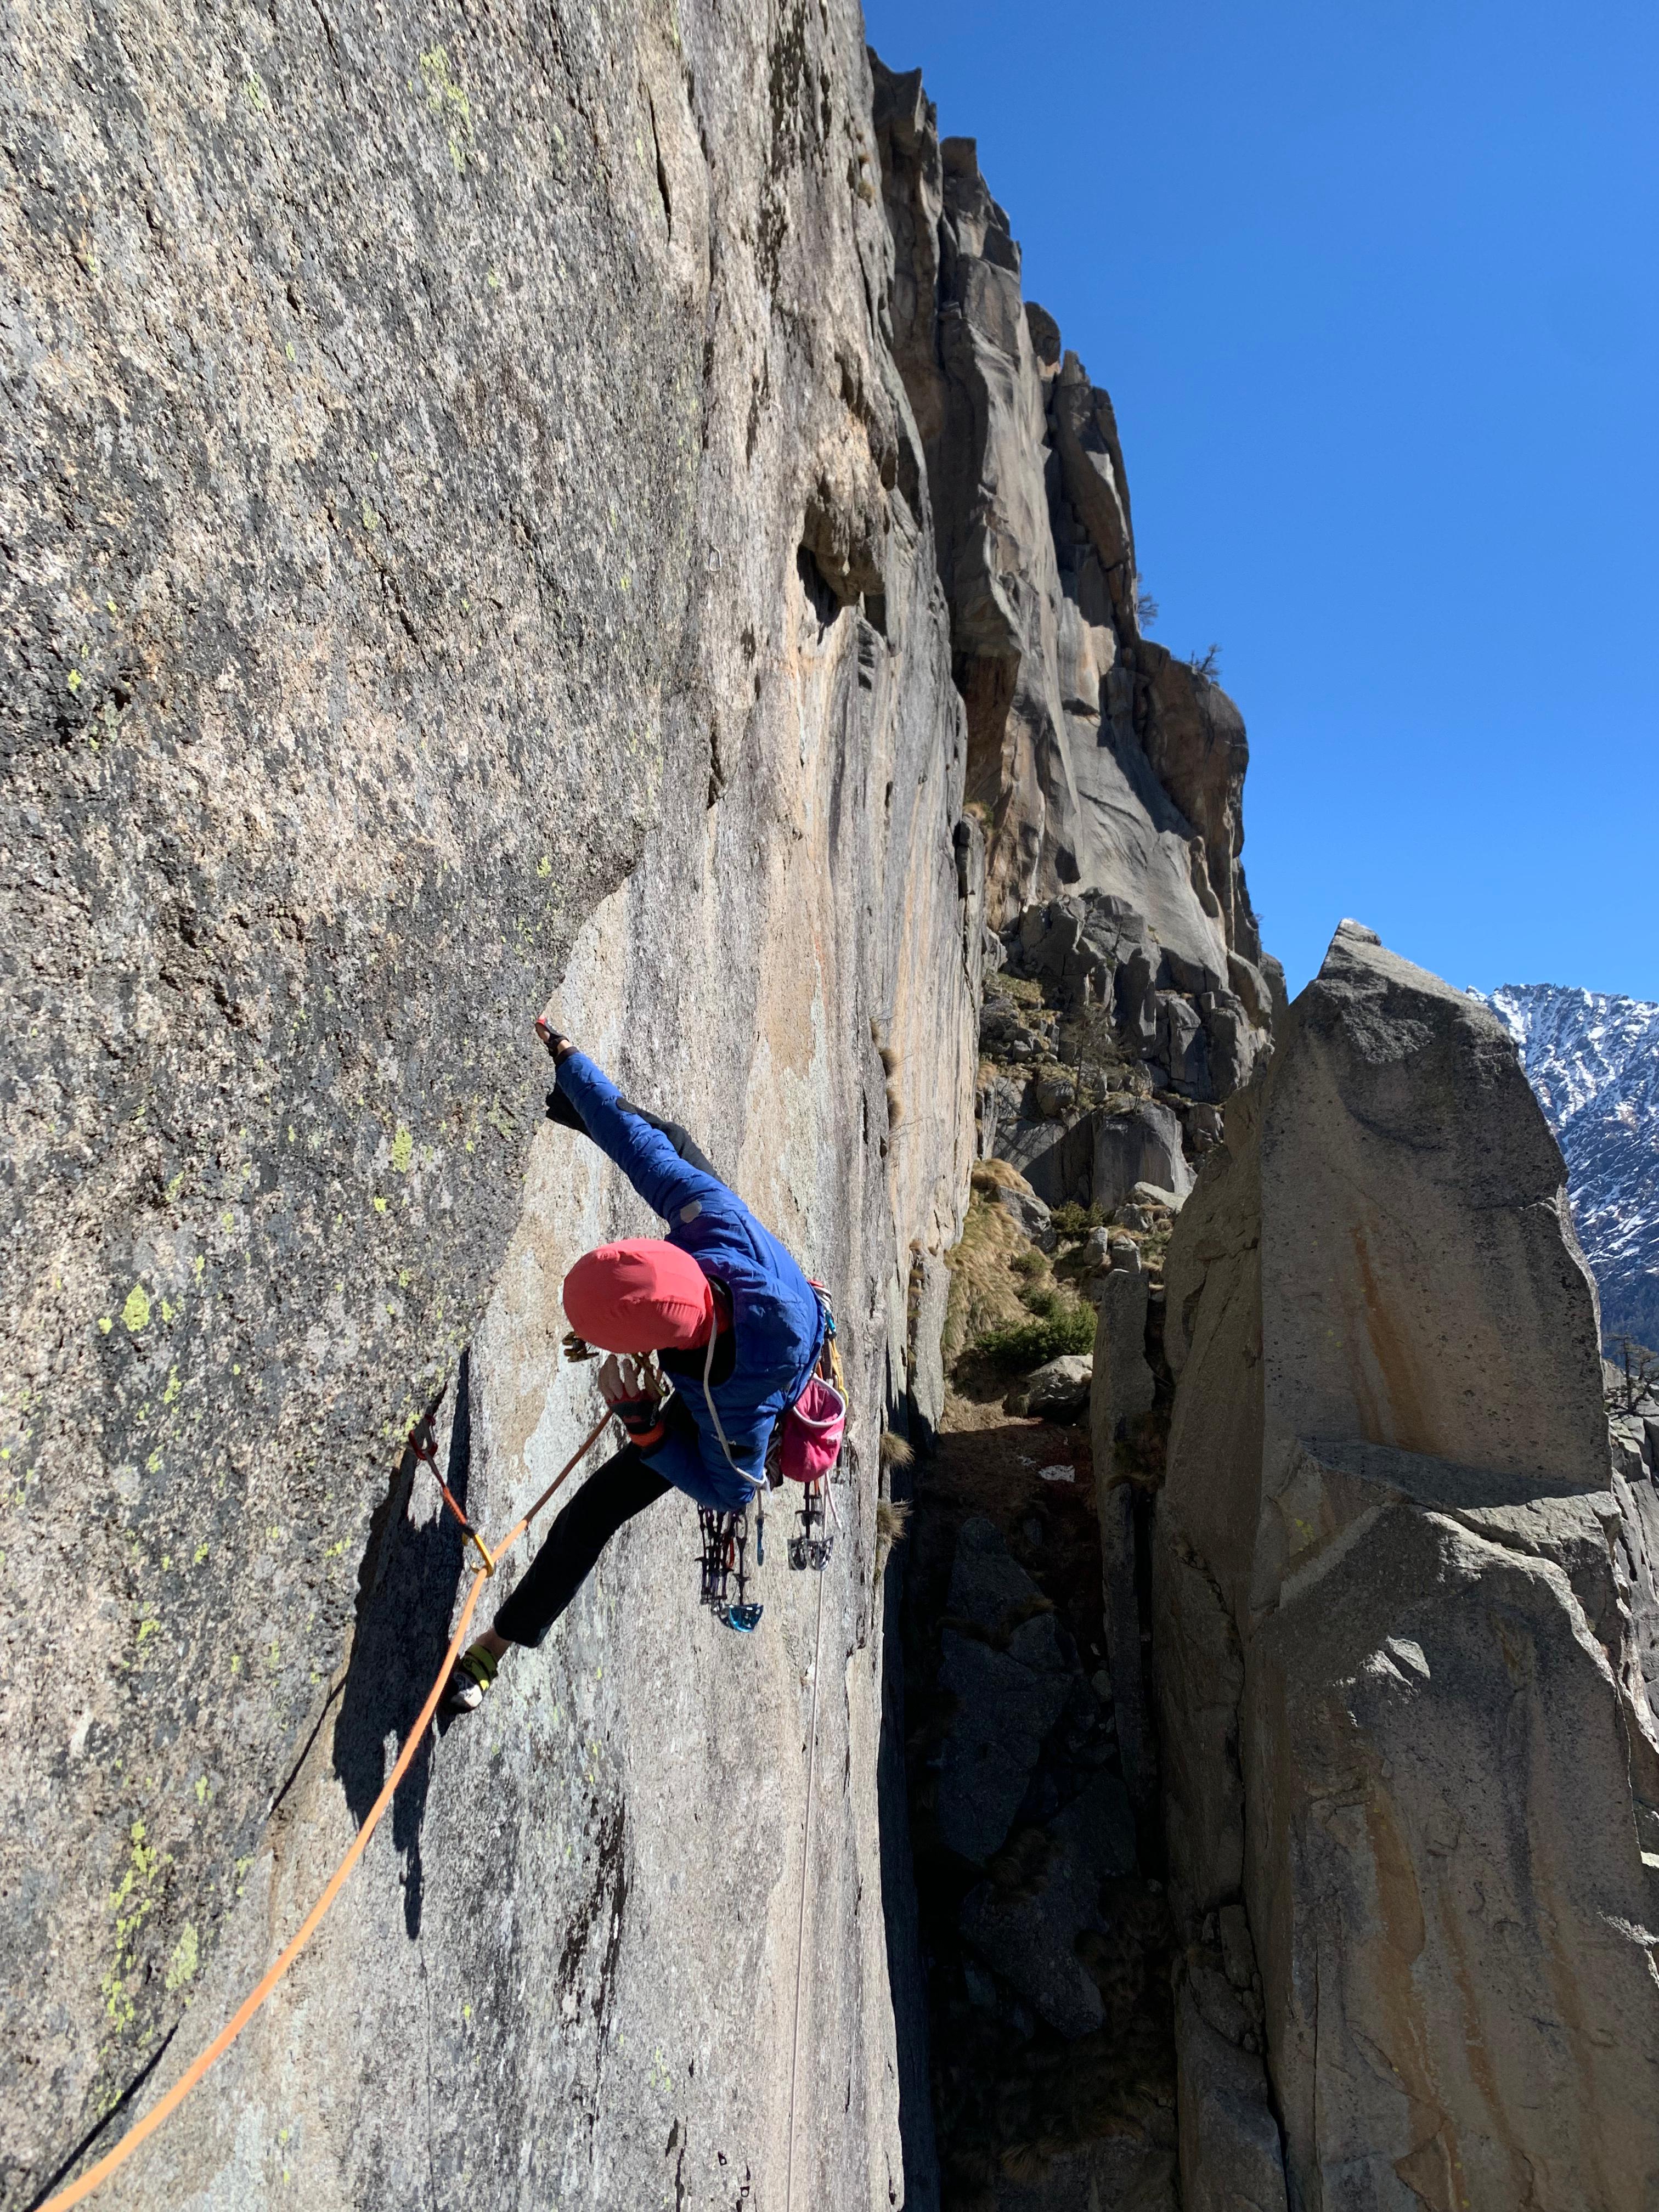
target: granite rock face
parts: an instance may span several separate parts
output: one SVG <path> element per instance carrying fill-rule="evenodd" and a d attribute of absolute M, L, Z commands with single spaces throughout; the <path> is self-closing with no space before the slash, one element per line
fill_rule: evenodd
<path fill-rule="evenodd" d="M 1560 1158 L 1501 1026 L 1491 1015 L 1346 923 L 1287 1023 L 1266 1081 L 1229 1110 L 1227 1135 L 1178 1221 L 1170 1254 L 1168 1352 L 1179 1382 L 1153 1549 L 1169 1836 L 1177 1906 L 1189 1927 L 1243 1911 L 1260 1965 L 1263 2030 L 1291 2203 L 1637 2205 L 1659 2190 L 1659 2136 L 1652 2119 L 1659 2029 L 1651 1959 L 1659 1858 L 1648 1855 L 1656 1739 L 1649 1692 L 1656 1609 L 1649 1504 L 1613 1480 L 1601 1399 L 1595 1293 L 1571 1232 Z M 1256 2103 L 1232 2092 L 1235 2130 L 1182 2138 L 1188 2194 L 1205 2203 L 1261 2134 Z M 1237 2073 L 1260 2046 L 1247 2020 L 1234 2036 Z M 1209 2066 L 1197 2039 L 1182 2069 Z"/>
<path fill-rule="evenodd" d="M 876 1455 L 914 1264 L 953 1241 L 970 1152 L 983 843 L 961 814 L 966 752 L 917 429 L 882 325 L 890 260 L 860 22 L 846 8 L 744 20 L 606 8 L 428 28 L 351 5 L 249 16 L 61 15 L 9 33 L 3 653 L 9 1490 L 0 1879 L 6 1984 L 0 2203 L 25 2204 L 110 2115 L 131 2118 L 225 2017 L 361 1820 L 441 1650 L 464 1571 L 455 1532 L 403 1440 L 445 1382 L 440 1448 L 480 1521 L 499 1528 L 589 1425 L 589 1386 L 558 1366 L 558 1278 L 574 1252 L 633 1213 L 580 1139 L 537 1128 L 547 1072 L 527 1021 L 562 977 L 569 1021 L 641 1098 L 678 1114 L 836 1297 L 856 1406 L 837 1571 L 825 1590 L 806 1975 L 814 2031 L 793 2154 L 805 2199 L 896 2203 L 904 2192 L 878 1863 Z M 395 2204 L 453 2180 L 486 2204 L 781 2196 L 817 1590 L 779 1567 L 750 1646 L 695 1607 L 685 1518 L 672 1500 L 621 1540 L 589 1593 L 480 1721 L 426 1753 L 318 1946 L 223 2070 L 110 2192 L 111 2203 Z M 479 2130 L 469 2084 L 488 2078 L 513 2118 Z"/>
<path fill-rule="evenodd" d="M 1204 667 L 1179 660 L 1144 635 L 1124 456 L 1109 397 L 1092 383 L 1045 311 L 1022 298 L 1019 246 L 979 169 L 972 140 L 940 138 L 919 71 L 895 73 L 873 58 L 876 129 L 896 264 L 890 308 L 895 352 L 921 435 L 951 629 L 953 675 L 967 710 L 969 803 L 988 826 L 987 901 L 995 968 L 1036 982 L 1059 1020 L 1048 1035 L 1000 990 L 988 996 L 981 1045 L 996 1073 L 981 1091 L 981 1151 L 1015 1164 L 1046 1203 L 1116 1206 L 1153 1163 L 1163 1187 L 1185 1189 L 1182 1127 L 1116 1123 L 1124 1104 L 1152 1085 L 1180 1107 L 1225 1100 L 1267 1056 L 1283 977 L 1261 948 L 1242 870 L 1242 789 L 1249 754 L 1241 716 Z M 1137 1090 L 1115 1096 L 1113 1083 L 1133 1068 Z"/>

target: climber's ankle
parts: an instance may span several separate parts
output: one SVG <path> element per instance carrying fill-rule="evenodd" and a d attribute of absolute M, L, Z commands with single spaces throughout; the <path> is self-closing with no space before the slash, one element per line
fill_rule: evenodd
<path fill-rule="evenodd" d="M 475 1639 L 476 1643 L 489 1652 L 492 1657 L 499 1662 L 513 1647 L 509 1640 L 501 1637 L 492 1628 L 484 1631 Z"/>

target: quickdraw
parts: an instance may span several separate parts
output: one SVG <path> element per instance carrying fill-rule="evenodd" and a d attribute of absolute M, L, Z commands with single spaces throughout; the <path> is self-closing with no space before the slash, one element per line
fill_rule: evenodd
<path fill-rule="evenodd" d="M 416 1461 L 429 1466 L 444 1500 L 463 1529 L 465 1538 L 476 1547 L 488 1574 L 494 1575 L 497 1563 L 479 1532 L 453 1496 L 438 1469 L 436 1441 L 432 1425 L 436 1404 L 418 1421 L 408 1437 L 408 1447 Z"/>
<path fill-rule="evenodd" d="M 700 1601 L 725 1626 L 739 1632 L 752 1632 L 762 1618 L 763 1605 L 747 1598 L 749 1522 L 747 1509 L 733 1513 L 721 1513 L 699 1506 L 698 1514 L 702 1539 Z M 757 1545 L 757 1565 L 761 1565 L 762 1551 Z"/>
<path fill-rule="evenodd" d="M 791 1570 L 823 1571 L 832 1557 L 834 1535 L 826 1532 L 824 1484 L 815 1482 L 803 1486 L 800 1510 L 787 1547 L 788 1563 Z"/>

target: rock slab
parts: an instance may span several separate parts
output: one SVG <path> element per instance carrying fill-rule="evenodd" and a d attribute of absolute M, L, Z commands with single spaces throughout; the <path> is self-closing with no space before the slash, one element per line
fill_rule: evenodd
<path fill-rule="evenodd" d="M 21 1634 L 0 1674 L 0 2202 L 11 2212 L 153 2098 L 231 2010 L 357 1828 L 441 1656 L 465 1576 L 457 1531 L 404 1440 L 443 1385 L 442 1461 L 484 1528 L 506 1526 L 591 1425 L 590 1379 L 561 1362 L 558 1279 L 578 1250 L 644 1218 L 579 1138 L 540 1126 L 548 1068 L 527 1024 L 548 992 L 634 1097 L 678 1116 L 836 1297 L 854 1407 L 820 1666 L 806 1581 L 780 1570 L 749 1651 L 698 1613 L 676 1500 L 625 1534 L 547 1646 L 421 1761 L 313 1950 L 221 2073 L 147 2148 L 109 2203 L 401 2207 L 434 2194 L 494 2206 L 781 2197 L 789 2084 L 775 2066 L 793 1999 L 814 1668 L 822 1730 L 805 1966 L 820 2048 L 797 2147 L 797 2200 L 893 2203 L 905 2190 L 879 1863 L 877 1441 L 891 1382 L 904 1395 L 910 1264 L 954 1243 L 969 1151 L 983 841 L 962 813 L 966 747 L 917 430 L 884 324 L 890 257 L 860 19 L 844 3 L 775 18 L 613 5 L 434 20 L 282 0 L 259 15 L 64 14 L 4 29 L 7 464 L 0 492 L 0 727 L 9 801 L 0 851 L 0 970 L 7 1024 L 6 1601 Z M 481 2130 L 470 2084 L 495 2082 L 508 2119 Z"/>

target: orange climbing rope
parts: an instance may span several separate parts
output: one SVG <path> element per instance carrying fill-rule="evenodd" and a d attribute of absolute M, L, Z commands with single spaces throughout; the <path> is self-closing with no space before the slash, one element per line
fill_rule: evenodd
<path fill-rule="evenodd" d="M 199 2055 L 161 2100 L 104 2156 L 68 2187 L 46 2201 L 38 2212 L 69 2212 L 114 2172 L 166 2120 L 237 2039 L 308 1943 L 359 1859 L 391 1801 L 434 1717 L 447 1681 L 463 1646 L 483 1586 L 494 1565 L 518 1540 L 604 1431 L 611 1417 L 608 1409 L 549 1486 L 492 1551 L 478 1547 L 490 1564 L 477 1571 L 438 1675 L 371 1810 L 299 1930 L 213 2043 Z"/>

